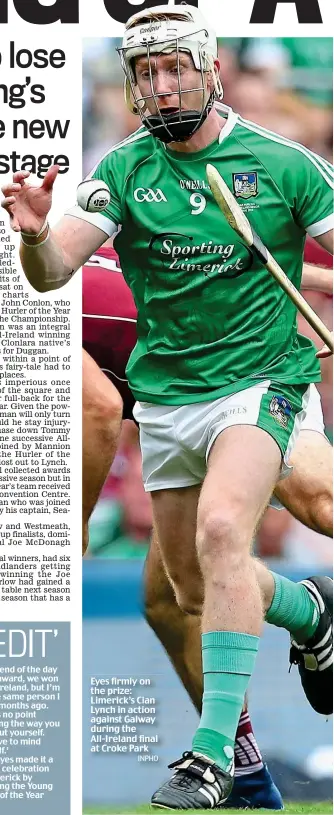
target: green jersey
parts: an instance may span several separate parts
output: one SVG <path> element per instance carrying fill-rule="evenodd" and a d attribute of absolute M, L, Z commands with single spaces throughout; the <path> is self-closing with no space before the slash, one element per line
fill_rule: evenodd
<path fill-rule="evenodd" d="M 295 306 L 230 227 L 214 200 L 206 178 L 206 164 L 210 162 L 216 167 L 248 216 L 254 228 L 296 287 L 300 288 L 305 232 L 316 237 L 333 227 L 333 174 L 329 163 L 305 148 L 242 118 L 223 105 L 216 108 L 227 119 L 219 138 L 206 149 L 193 153 L 172 151 L 142 128 L 109 152 L 95 169 L 93 176 L 107 183 L 111 193 L 111 202 L 102 214 L 81 214 L 110 235 L 121 225 L 115 244 L 125 278 L 132 291 L 138 311 L 138 341 L 128 363 L 127 374 L 134 396 L 140 401 L 176 405 L 210 400 L 248 387 L 263 378 L 280 383 L 301 384 L 320 380 L 320 370 L 312 342 L 297 333 Z"/>

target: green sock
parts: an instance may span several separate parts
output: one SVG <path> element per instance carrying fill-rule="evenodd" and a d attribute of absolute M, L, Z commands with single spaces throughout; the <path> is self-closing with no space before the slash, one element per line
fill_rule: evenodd
<path fill-rule="evenodd" d="M 266 614 L 266 621 L 278 627 L 286 628 L 293 636 L 296 641 L 302 644 L 306 642 L 313 634 L 318 624 L 320 614 L 318 606 L 315 604 L 305 586 L 299 583 L 295 583 L 284 577 L 272 572 L 275 583 L 275 590 L 272 602 L 270 607 Z"/>
<path fill-rule="evenodd" d="M 204 683 L 204 689 L 201 719 L 193 740 L 192 749 L 195 753 L 200 753 L 211 759 L 223 770 L 230 771 L 233 765 L 235 736 L 240 715 L 243 706 L 245 692 L 254 667 L 259 641 L 258 637 L 241 633 L 219 631 L 202 634 L 202 648 Z"/>

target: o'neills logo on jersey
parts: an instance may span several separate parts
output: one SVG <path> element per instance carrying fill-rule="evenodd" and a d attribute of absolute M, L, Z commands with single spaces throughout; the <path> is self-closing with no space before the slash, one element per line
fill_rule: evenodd
<path fill-rule="evenodd" d="M 155 191 L 150 188 L 144 188 L 140 187 L 142 188 L 137 188 L 134 192 L 134 198 L 136 202 L 141 203 L 145 202 L 148 203 L 156 203 L 167 202 L 167 199 L 161 189 L 157 188 Z"/>
<path fill-rule="evenodd" d="M 194 179 L 196 180 L 188 179 L 179 179 L 180 188 L 183 190 L 191 190 L 193 191 L 207 189 L 209 190 L 210 188 L 209 184 L 205 180 L 201 179 Z"/>

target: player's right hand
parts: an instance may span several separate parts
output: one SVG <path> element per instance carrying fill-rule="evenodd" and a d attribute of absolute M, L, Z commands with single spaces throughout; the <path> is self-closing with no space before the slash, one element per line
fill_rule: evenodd
<path fill-rule="evenodd" d="M 48 170 L 41 185 L 37 187 L 27 184 L 26 181 L 31 174 L 27 171 L 19 171 L 13 174 L 13 179 L 11 183 L 7 183 L 1 188 L 4 198 L 0 205 L 9 213 L 11 228 L 15 231 L 35 235 L 39 233 L 51 208 L 52 200 L 52 193 L 53 185 L 59 170 L 58 165 L 53 165 Z"/>
<path fill-rule="evenodd" d="M 333 342 L 334 336 L 333 332 L 331 332 L 332 340 L 332 346 L 330 347 L 326 345 L 325 345 L 316 353 L 316 357 L 320 359 L 323 359 L 333 355 Z"/>

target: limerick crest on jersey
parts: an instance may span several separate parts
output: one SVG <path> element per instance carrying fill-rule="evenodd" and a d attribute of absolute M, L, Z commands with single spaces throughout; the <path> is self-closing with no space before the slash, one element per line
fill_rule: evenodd
<path fill-rule="evenodd" d="M 247 173 L 233 173 L 233 187 L 235 196 L 238 198 L 248 199 L 248 198 L 256 196 L 258 192 L 258 181 L 257 172 L 249 172 Z"/>
<path fill-rule="evenodd" d="M 292 408 L 290 402 L 282 396 L 278 395 L 274 395 L 271 400 L 269 407 L 269 412 L 278 423 L 283 427 L 287 427 L 288 423 L 291 413 Z"/>

